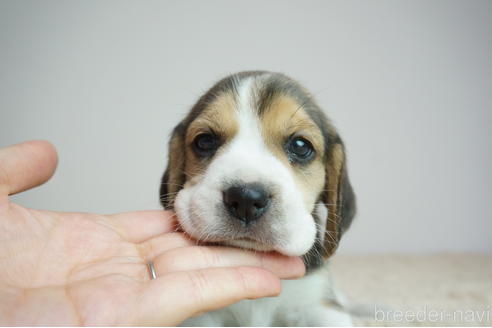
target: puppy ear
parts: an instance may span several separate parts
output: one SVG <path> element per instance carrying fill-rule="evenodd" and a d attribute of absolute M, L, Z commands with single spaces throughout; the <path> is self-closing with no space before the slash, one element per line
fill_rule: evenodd
<path fill-rule="evenodd" d="M 340 141 L 331 146 L 326 163 L 326 174 L 325 191 L 323 196 L 323 200 L 328 210 L 324 240 L 324 245 L 326 252 L 326 257 L 331 256 L 336 249 L 342 235 L 349 227 L 356 212 L 356 202 L 354 193 L 347 174 L 346 161 L 343 143 Z"/>
<path fill-rule="evenodd" d="M 183 187 L 185 180 L 184 168 L 185 162 L 184 132 L 183 124 L 179 124 L 173 131 L 168 148 L 168 164 L 161 181 L 160 194 L 160 200 L 165 209 L 174 209 L 174 201 L 177 194 Z"/>

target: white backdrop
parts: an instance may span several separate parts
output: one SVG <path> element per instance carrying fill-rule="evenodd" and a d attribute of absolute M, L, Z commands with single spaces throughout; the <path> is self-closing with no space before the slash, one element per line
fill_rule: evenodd
<path fill-rule="evenodd" d="M 182 118 L 198 96 L 216 80 L 229 73 L 248 69 L 263 69 L 283 72 L 299 80 L 309 88 L 338 127 L 348 147 L 350 172 L 359 203 L 359 214 L 341 246 L 341 252 L 391 252 L 492 251 L 491 169 L 492 75 L 492 1 L 201 1 L 0 1 L 0 146 L 36 138 L 49 139 L 59 148 L 60 162 L 56 176 L 46 185 L 12 198 L 29 207 L 77 211 L 113 212 L 157 208 L 159 180 L 165 164 L 167 138 L 174 125 Z"/>

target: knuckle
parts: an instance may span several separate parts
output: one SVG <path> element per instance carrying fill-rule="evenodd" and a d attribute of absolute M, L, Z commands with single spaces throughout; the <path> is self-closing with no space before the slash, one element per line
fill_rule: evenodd
<path fill-rule="evenodd" d="M 202 271 L 196 271 L 188 273 L 189 282 L 192 287 L 193 296 L 195 301 L 200 305 L 206 304 L 205 291 L 210 287 L 210 283 L 208 278 L 206 274 Z"/>
<path fill-rule="evenodd" d="M 197 249 L 199 254 L 198 255 L 203 258 L 207 266 L 213 267 L 217 266 L 221 263 L 221 259 L 217 252 L 214 250 L 210 248 L 201 246 L 198 246 Z"/>
<path fill-rule="evenodd" d="M 177 262 L 175 258 L 172 254 L 165 253 L 161 255 L 160 255 L 158 259 L 159 260 L 154 261 L 154 265 L 157 272 L 161 275 L 172 272 L 178 270 L 178 272 L 181 268 L 180 267 L 180 263 Z"/>
<path fill-rule="evenodd" d="M 235 268 L 235 280 L 237 281 L 238 287 L 241 293 L 244 294 L 248 293 L 251 289 L 251 286 L 248 279 L 247 275 L 243 270 L 239 268 Z"/>

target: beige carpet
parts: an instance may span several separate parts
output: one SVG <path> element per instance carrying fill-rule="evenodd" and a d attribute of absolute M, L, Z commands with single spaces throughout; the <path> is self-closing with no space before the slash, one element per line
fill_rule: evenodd
<path fill-rule="evenodd" d="M 387 326 L 492 326 L 492 254 L 437 254 L 424 256 L 398 255 L 366 255 L 362 256 L 344 255 L 334 256 L 332 265 L 335 282 L 348 299 L 352 313 L 355 313 L 355 325 Z"/>

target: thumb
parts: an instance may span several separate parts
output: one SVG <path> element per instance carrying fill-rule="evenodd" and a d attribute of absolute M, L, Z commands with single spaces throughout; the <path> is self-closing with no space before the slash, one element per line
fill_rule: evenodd
<path fill-rule="evenodd" d="M 57 165 L 57 154 L 53 145 L 46 141 L 39 141 L 30 141 L 14 145 L 0 149 L 0 196 L 5 196 L 24 191 L 37 186 L 47 181 L 53 174 Z"/>

